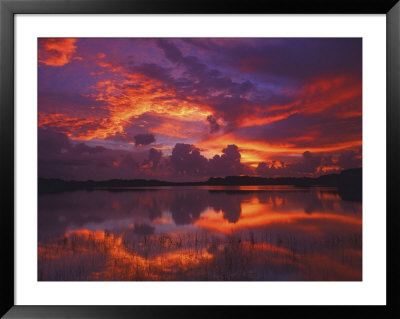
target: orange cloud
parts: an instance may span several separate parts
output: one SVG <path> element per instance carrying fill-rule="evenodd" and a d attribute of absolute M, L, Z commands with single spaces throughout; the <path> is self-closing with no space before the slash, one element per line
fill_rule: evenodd
<path fill-rule="evenodd" d="M 252 114 L 241 118 L 237 120 L 237 126 L 241 128 L 245 127 L 266 125 L 274 122 L 283 120 L 294 114 L 299 113 L 310 114 L 321 113 L 334 106 L 345 103 L 343 108 L 333 110 L 332 112 L 336 118 L 345 118 L 358 117 L 362 115 L 361 108 L 361 103 L 346 103 L 362 95 L 362 87 L 361 83 L 355 81 L 350 77 L 345 77 L 341 77 L 323 78 L 316 80 L 311 83 L 304 86 L 295 96 L 295 101 L 282 105 L 272 105 L 264 107 L 252 108 Z M 265 112 L 273 114 L 265 116 Z"/>
<path fill-rule="evenodd" d="M 267 142 L 240 138 L 232 133 L 228 133 L 223 135 L 198 142 L 196 146 L 202 149 L 205 156 L 210 157 L 221 152 L 221 145 L 225 145 L 234 144 L 238 146 L 241 154 L 241 162 L 250 164 L 258 162 L 267 161 L 273 156 L 280 155 L 300 155 L 307 151 L 314 153 L 332 152 L 357 147 L 362 145 L 362 140 L 357 140 L 345 142 L 332 143 L 327 146 L 317 147 L 295 147 L 295 145 L 291 143 L 272 144 Z M 311 137 L 298 137 L 298 139 L 308 139 Z M 294 142 L 297 139 L 293 139 Z"/>
<path fill-rule="evenodd" d="M 289 148 L 291 146 L 288 144 L 275 146 L 263 141 L 256 141 L 243 139 L 236 136 L 232 133 L 228 133 L 216 137 L 212 137 L 206 140 L 196 143 L 196 146 L 202 149 L 205 156 L 210 157 L 221 153 L 221 146 L 229 145 L 234 144 L 238 146 L 241 154 L 241 161 L 245 163 L 263 160 L 269 157 L 271 153 L 282 152 L 285 148 Z"/>
<path fill-rule="evenodd" d="M 238 126 L 239 128 L 255 126 L 259 126 L 268 124 L 286 119 L 290 116 L 299 112 L 296 110 L 292 110 L 292 111 L 281 114 L 275 115 L 274 116 L 260 117 L 255 115 L 251 115 L 248 117 L 243 118 L 238 121 Z"/>
<path fill-rule="evenodd" d="M 55 66 L 53 67 L 63 66 L 69 63 L 77 49 L 76 43 L 78 39 L 68 38 L 39 38 L 39 50 L 38 55 L 39 63 L 44 64 L 48 66 Z M 82 57 L 74 57 L 78 60 L 82 60 Z"/>
<path fill-rule="evenodd" d="M 177 118 L 173 119 L 169 119 L 164 117 L 166 119 L 162 123 L 157 126 L 150 127 L 149 132 L 156 134 L 160 134 L 171 137 L 180 138 L 184 139 L 185 138 L 189 138 L 200 137 L 204 130 L 205 126 L 202 122 L 182 121 Z"/>
<path fill-rule="evenodd" d="M 346 136 L 346 141 L 331 142 L 330 137 L 322 141 L 317 128 L 312 132 L 274 142 L 253 140 L 249 138 L 239 137 L 240 132 L 221 134 L 223 129 L 212 135 L 207 134 L 209 130 L 207 117 L 217 112 L 208 105 L 208 96 L 197 96 L 185 97 L 171 84 L 166 80 L 159 80 L 124 68 L 122 64 L 111 62 L 103 51 L 95 54 L 94 62 L 98 68 L 89 73 L 94 76 L 103 75 L 99 81 L 85 92 L 84 97 L 103 102 L 107 117 L 97 118 L 94 112 L 83 118 L 65 114 L 39 114 L 39 127 L 56 127 L 71 138 L 87 141 L 93 139 L 105 139 L 115 135 L 124 134 L 127 127 L 133 124 L 146 129 L 149 133 L 160 134 L 175 138 L 197 140 L 207 135 L 207 139 L 195 143 L 207 158 L 211 158 L 216 154 L 221 154 L 221 149 L 227 145 L 236 144 L 240 150 L 242 163 L 256 167 L 258 162 L 265 162 L 279 155 L 292 156 L 300 155 L 306 151 L 317 153 L 330 152 L 361 146 L 361 136 Z M 322 113 L 333 118 L 352 118 L 361 116 L 361 104 L 356 102 L 362 92 L 361 84 L 352 77 L 337 76 L 335 77 L 321 77 L 305 85 L 297 92 L 288 92 L 294 97 L 293 101 L 284 105 L 262 105 L 255 107 L 247 104 L 243 106 L 244 114 L 233 117 L 235 128 L 241 128 L 266 125 L 284 120 L 295 114 L 309 114 Z M 82 58 L 74 55 L 76 50 L 76 39 L 64 38 L 62 39 L 40 39 L 39 62 L 47 65 L 58 66 L 64 65 L 72 59 Z M 156 123 L 135 123 L 135 119 L 145 115 L 157 117 Z M 298 144 L 305 145 L 309 142 L 314 146 L 320 137 L 322 142 L 316 147 L 297 147 Z M 320 167 L 321 172 L 335 171 L 330 167 Z M 241 61 L 246 66 L 252 66 L 254 61 Z M 219 120 L 224 121 L 223 116 Z"/>
<path fill-rule="evenodd" d="M 310 98 L 303 99 L 304 107 L 304 112 L 310 114 L 319 113 L 331 107 L 354 99 L 361 96 L 362 92 L 362 84 L 359 82 L 353 82 L 353 79 L 340 77 L 338 78 L 326 79 L 322 79 L 307 86 L 305 88 L 303 93 L 305 97 L 310 96 L 312 97 Z M 355 107 L 360 114 L 361 112 L 361 104 L 355 104 Z M 340 118 L 340 109 L 337 113 Z"/>
<path fill-rule="evenodd" d="M 206 105 L 179 99 L 175 91 L 170 88 L 165 88 L 162 82 L 157 81 L 140 74 L 124 73 L 123 69 L 118 69 L 124 78 L 120 79 L 111 78 L 111 79 L 100 81 L 93 87 L 97 92 L 87 95 L 97 101 L 102 101 L 107 103 L 110 116 L 102 121 L 100 127 L 96 130 L 83 132 L 78 135 L 70 135 L 83 140 L 89 140 L 94 138 L 103 139 L 118 133 L 122 133 L 127 125 L 131 124 L 132 119 L 137 118 L 144 114 L 152 114 L 167 119 L 174 119 L 181 123 L 181 129 L 184 125 L 184 122 L 205 121 L 210 112 L 210 107 Z M 187 137 L 193 132 L 178 131 L 180 127 L 172 126 L 166 122 L 159 127 L 153 127 L 152 132 L 178 137 L 181 136 Z M 115 69 L 114 65 L 105 63 L 102 66 L 111 70 Z M 190 126 L 186 126 L 187 131 Z"/>
<path fill-rule="evenodd" d="M 38 116 L 38 125 L 40 128 L 44 128 L 48 127 L 55 128 L 60 132 L 66 134 L 69 138 L 74 139 L 80 139 L 85 140 L 85 136 L 93 134 L 93 132 L 107 132 L 107 128 L 106 125 L 108 121 L 107 119 L 99 119 L 91 117 L 84 118 L 80 118 L 60 113 L 50 113 L 39 111 Z M 98 123 L 94 126 L 97 128 L 92 128 L 94 123 Z"/>

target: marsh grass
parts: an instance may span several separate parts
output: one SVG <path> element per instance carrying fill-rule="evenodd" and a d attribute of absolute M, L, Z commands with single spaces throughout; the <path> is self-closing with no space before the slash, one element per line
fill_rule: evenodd
<path fill-rule="evenodd" d="M 240 281 L 255 280 L 259 281 L 316 280 L 361 280 L 361 235 L 344 235 L 330 234 L 305 240 L 288 233 L 275 234 L 267 232 L 255 232 L 251 231 L 235 232 L 224 235 L 212 235 L 204 231 L 151 235 L 140 235 L 129 233 L 115 234 L 105 231 L 83 231 L 71 232 L 55 240 L 40 244 L 38 254 L 38 281 L 89 281 L 93 280 L 114 281 L 146 281 L 150 280 L 163 281 Z"/>

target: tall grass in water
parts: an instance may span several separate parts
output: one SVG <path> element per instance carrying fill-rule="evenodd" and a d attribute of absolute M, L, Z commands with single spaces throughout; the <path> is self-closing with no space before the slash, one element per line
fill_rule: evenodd
<path fill-rule="evenodd" d="M 299 239 L 289 233 L 276 234 L 247 231 L 231 233 L 227 235 L 215 235 L 202 231 L 152 235 L 122 234 L 118 235 L 104 231 L 95 231 L 81 230 L 67 233 L 63 237 L 39 245 L 38 280 L 43 281 L 114 280 L 118 281 L 169 280 L 179 281 L 194 280 L 205 281 L 270 280 L 361 280 L 361 235 L 343 236 L 332 235 L 313 238 L 309 240 Z"/>

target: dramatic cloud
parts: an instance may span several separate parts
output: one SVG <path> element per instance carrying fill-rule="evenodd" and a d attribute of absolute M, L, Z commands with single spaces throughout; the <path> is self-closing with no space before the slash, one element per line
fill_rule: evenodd
<path fill-rule="evenodd" d="M 203 180 L 211 176 L 254 174 L 262 176 L 316 176 L 362 165 L 362 38 L 170 38 L 166 39 L 120 38 L 40 38 L 38 42 L 39 166 L 43 176 L 71 179 L 144 178 L 171 180 Z"/>
<path fill-rule="evenodd" d="M 200 150 L 193 145 L 180 143 L 175 145 L 174 149 L 172 150 L 171 161 L 171 166 L 175 169 L 177 173 L 187 175 L 196 175 L 205 176 L 207 166 L 208 162 L 206 158 L 200 154 Z"/>
<path fill-rule="evenodd" d="M 223 155 L 215 155 L 212 159 L 208 159 L 202 155 L 201 156 L 200 150 L 193 145 L 187 144 L 176 144 L 172 152 L 171 159 L 171 164 L 172 166 L 178 174 L 197 176 L 216 176 L 239 175 L 243 173 L 243 166 L 240 161 L 241 156 L 237 146 L 235 145 L 229 145 L 222 150 Z"/>
<path fill-rule="evenodd" d="M 209 162 L 209 172 L 211 176 L 219 176 L 236 175 L 240 175 L 242 172 L 242 166 L 240 162 L 241 155 L 236 145 L 229 145 L 224 149 L 222 150 L 223 156 L 215 155 Z"/>

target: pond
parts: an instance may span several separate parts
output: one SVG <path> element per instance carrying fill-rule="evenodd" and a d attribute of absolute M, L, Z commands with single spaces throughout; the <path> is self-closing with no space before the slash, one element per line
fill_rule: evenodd
<path fill-rule="evenodd" d="M 38 212 L 38 280 L 45 281 L 254 281 L 362 281 L 362 202 L 343 200 L 335 188 L 319 187 L 268 186 L 242 186 L 236 187 L 202 186 L 172 187 L 166 187 L 84 190 L 39 195 Z"/>

